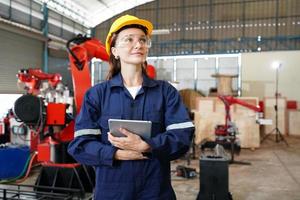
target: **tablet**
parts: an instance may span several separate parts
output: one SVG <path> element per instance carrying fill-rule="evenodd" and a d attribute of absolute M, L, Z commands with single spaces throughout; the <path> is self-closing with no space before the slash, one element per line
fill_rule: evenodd
<path fill-rule="evenodd" d="M 151 138 L 151 129 L 152 123 L 151 121 L 133 120 L 112 119 L 111 119 L 108 120 L 109 128 L 109 129 L 112 135 L 118 137 L 125 137 L 119 130 L 119 128 L 123 128 L 140 136 L 143 138 Z"/>

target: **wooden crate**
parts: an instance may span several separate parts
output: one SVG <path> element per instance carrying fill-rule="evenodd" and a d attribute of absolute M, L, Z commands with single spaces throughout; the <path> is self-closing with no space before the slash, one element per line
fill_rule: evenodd
<path fill-rule="evenodd" d="M 288 111 L 289 125 L 289 135 L 291 135 L 300 136 L 300 110 L 290 110 Z"/>
<path fill-rule="evenodd" d="M 180 90 L 179 92 L 183 101 L 183 102 L 190 111 L 196 109 L 196 100 L 198 97 L 202 97 L 203 96 L 200 92 L 190 89 L 182 89 L 184 90 Z"/>
<path fill-rule="evenodd" d="M 272 125 L 268 125 L 264 126 L 264 133 L 267 134 L 274 130 L 276 121 L 275 122 L 276 114 L 274 106 L 276 105 L 276 98 L 274 97 L 265 97 L 264 100 L 264 118 L 268 119 L 272 119 L 273 123 Z M 278 100 L 278 128 L 281 132 L 284 135 L 288 135 L 288 119 L 286 105 L 286 98 L 282 97 L 279 97 Z"/>
<path fill-rule="evenodd" d="M 216 97 L 202 97 L 197 99 L 197 109 L 195 112 L 195 126 L 196 130 L 195 135 L 195 143 L 200 144 L 204 140 L 214 140 L 215 138 L 214 132 L 216 125 L 223 124 L 225 123 L 225 110 L 223 102 Z M 236 136 L 240 139 L 242 148 L 258 148 L 260 145 L 260 135 L 259 126 L 256 122 L 256 112 L 249 109 L 239 105 L 232 105 L 230 111 L 232 120 L 236 125 L 240 133 Z M 254 105 L 258 105 L 258 98 L 254 97 L 244 97 L 239 99 L 241 99 Z"/>

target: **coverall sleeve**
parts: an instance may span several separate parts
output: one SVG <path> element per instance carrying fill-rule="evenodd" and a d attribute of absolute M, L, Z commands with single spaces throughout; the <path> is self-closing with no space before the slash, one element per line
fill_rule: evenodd
<path fill-rule="evenodd" d="M 146 142 L 151 146 L 152 150 L 152 155 L 160 159 L 165 160 L 174 160 L 184 155 L 189 149 L 194 133 L 194 126 L 190 119 L 186 108 L 181 99 L 179 94 L 175 88 L 167 83 L 166 94 L 165 110 L 164 119 L 166 128 L 166 132 L 161 133 L 154 137 L 150 139 L 146 139 Z"/>
<path fill-rule="evenodd" d="M 101 129 L 98 122 L 101 114 L 101 110 L 99 102 L 98 102 L 100 98 L 98 92 L 94 90 L 89 90 L 85 95 L 81 110 L 79 114 L 76 119 L 75 126 L 75 131 L 74 138 L 71 142 L 68 147 L 68 153 L 73 156 L 76 161 L 83 164 L 96 166 L 97 165 L 107 165 L 112 166 L 113 164 L 114 155 L 117 149 L 111 145 L 108 145 L 101 142 Z"/>

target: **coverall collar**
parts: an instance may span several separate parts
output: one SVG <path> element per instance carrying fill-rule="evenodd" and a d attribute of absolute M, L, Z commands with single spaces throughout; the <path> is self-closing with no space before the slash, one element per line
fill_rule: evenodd
<path fill-rule="evenodd" d="M 111 87 L 123 87 L 124 85 L 123 86 L 123 81 L 122 76 L 120 71 L 118 74 L 112 77 L 111 82 Z M 156 82 L 148 77 L 143 73 L 143 82 L 142 86 L 145 87 L 154 87 L 158 84 Z"/>

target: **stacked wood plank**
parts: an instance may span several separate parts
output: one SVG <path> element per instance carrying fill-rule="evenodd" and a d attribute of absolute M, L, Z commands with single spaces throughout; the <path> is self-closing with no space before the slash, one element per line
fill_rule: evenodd
<path fill-rule="evenodd" d="M 198 91 L 197 91 L 190 89 L 184 89 L 179 91 L 180 95 L 182 98 L 183 102 L 190 111 L 196 109 L 196 101 L 198 97 L 202 97 L 203 95 Z"/>
<path fill-rule="evenodd" d="M 289 131 L 289 135 L 298 136 L 300 136 L 300 110 L 290 110 L 288 111 Z"/>

